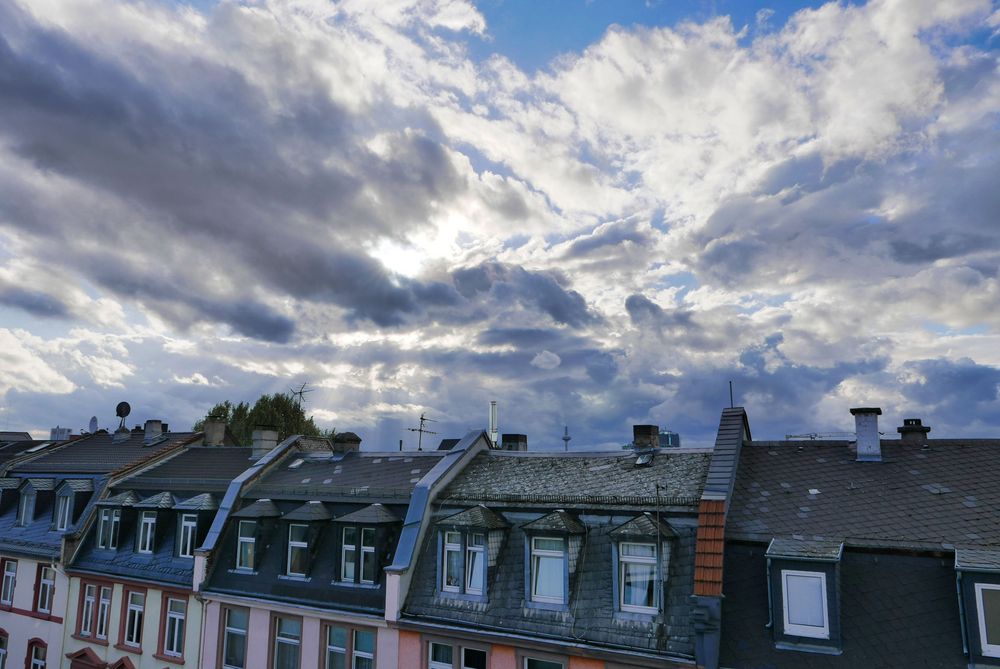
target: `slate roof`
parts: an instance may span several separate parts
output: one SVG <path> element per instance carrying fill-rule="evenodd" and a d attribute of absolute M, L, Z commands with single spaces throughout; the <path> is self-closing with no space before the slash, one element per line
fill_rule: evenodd
<path fill-rule="evenodd" d="M 883 462 L 858 463 L 847 441 L 749 442 L 743 446 L 736 486 L 726 529 L 726 538 L 766 543 L 775 537 L 814 539 L 841 539 L 849 546 L 937 551 L 1000 545 L 1000 515 L 992 511 L 1000 507 L 1000 487 L 996 483 L 996 472 L 1000 470 L 1000 440 L 928 440 L 928 448 L 892 440 L 881 441 Z"/>
<path fill-rule="evenodd" d="M 376 525 L 391 523 L 401 522 L 400 517 L 393 513 L 381 503 L 375 503 L 358 510 L 336 518 L 337 522 Z"/>
<path fill-rule="evenodd" d="M 658 523 L 654 516 L 649 512 L 645 512 L 611 530 L 609 534 L 615 540 L 639 537 L 653 537 L 658 536 L 668 539 L 677 536 L 668 524 L 662 521 Z"/>
<path fill-rule="evenodd" d="M 129 486 L 134 489 L 155 490 L 168 490 L 177 485 L 189 490 L 203 490 L 209 492 L 224 492 L 233 479 L 252 465 L 250 460 L 251 449 L 244 447 L 220 446 L 197 446 L 187 448 L 154 467 L 129 478 Z"/>
<path fill-rule="evenodd" d="M 146 509 L 172 509 L 177 500 L 172 493 L 164 491 L 145 498 L 133 505 L 135 508 Z"/>
<path fill-rule="evenodd" d="M 843 542 L 832 540 L 805 540 L 781 538 L 776 538 L 771 541 L 766 552 L 766 556 L 772 558 L 788 558 L 804 560 L 831 561 L 839 561 L 843 552 Z"/>
<path fill-rule="evenodd" d="M 660 483 L 660 504 L 664 506 L 696 506 L 702 491 L 712 451 L 700 449 L 659 449 L 649 465 L 640 468 L 635 465 L 635 454 L 628 452 L 551 454 L 536 452 L 487 451 L 476 456 L 463 472 L 442 492 L 441 499 L 465 502 L 495 504 L 554 504 L 570 508 L 648 506 L 656 504 L 654 481 Z"/>
<path fill-rule="evenodd" d="M 30 455 L 26 453 L 30 449 L 47 445 L 55 445 L 61 443 L 49 440 L 4 441 L 0 439 L 0 471 L 13 460 L 23 455 Z"/>
<path fill-rule="evenodd" d="M 229 517 L 250 519 L 279 517 L 281 513 L 279 509 L 272 500 L 264 498 L 256 501 L 231 514 Z"/>
<path fill-rule="evenodd" d="M 308 522 L 330 520 L 333 516 L 322 502 L 316 501 L 310 501 L 286 513 L 282 518 L 289 521 L 306 521 Z"/>
<path fill-rule="evenodd" d="M 14 465 L 9 473 L 16 474 L 36 474 L 87 473 L 98 474 L 109 473 L 151 458 L 169 449 L 200 438 L 200 433 L 188 432 L 167 432 L 163 440 L 151 445 L 144 444 L 144 430 L 133 430 L 125 440 L 113 444 L 113 434 L 101 432 L 85 436 L 45 450 L 39 457 Z"/>
<path fill-rule="evenodd" d="M 955 569 L 961 571 L 996 572 L 1000 572 L 1000 550 L 964 549 L 956 550 L 955 563 Z"/>
<path fill-rule="evenodd" d="M 177 503 L 173 507 L 175 510 L 206 511 L 218 510 L 218 502 L 214 495 L 210 493 L 203 493 Z"/>
<path fill-rule="evenodd" d="M 415 485 L 447 453 L 441 452 L 400 453 L 352 452 L 330 456 L 291 458 L 266 474 L 246 491 L 246 496 L 277 499 L 324 500 L 367 498 L 371 500 L 398 501 L 408 500 Z"/>
<path fill-rule="evenodd" d="M 442 519 L 439 524 L 455 527 L 465 527 L 488 530 L 493 529 L 507 529 L 510 525 L 502 515 L 482 505 L 478 505 Z"/>
<path fill-rule="evenodd" d="M 132 507 L 142 499 L 133 491 L 130 490 L 121 492 L 96 502 L 97 506 L 109 506 Z"/>
<path fill-rule="evenodd" d="M 586 530 L 585 526 L 567 512 L 561 510 L 557 510 L 532 521 L 522 526 L 522 529 L 534 532 L 553 532 L 571 534 L 584 534 Z"/>

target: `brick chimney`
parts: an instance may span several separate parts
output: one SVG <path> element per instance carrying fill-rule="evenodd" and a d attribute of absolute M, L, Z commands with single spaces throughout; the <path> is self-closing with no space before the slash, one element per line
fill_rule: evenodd
<path fill-rule="evenodd" d="M 252 433 L 252 452 L 251 457 L 256 460 L 265 455 L 277 446 L 278 438 L 278 431 L 272 426 L 258 426 Z"/>
<path fill-rule="evenodd" d="M 528 438 L 526 434 L 506 433 L 501 436 L 501 449 L 511 451 L 528 451 Z"/>
<path fill-rule="evenodd" d="M 911 444 L 924 445 L 927 441 L 927 435 L 932 429 L 928 426 L 923 426 L 921 418 L 906 418 L 903 422 L 903 426 L 898 427 L 897 431 L 901 436 L 901 441 L 905 444 Z"/>
<path fill-rule="evenodd" d="M 635 449 L 654 448 L 659 448 L 659 426 L 655 425 L 633 425 L 633 445 Z"/>
<path fill-rule="evenodd" d="M 226 423 L 214 417 L 209 417 L 204 423 L 203 429 L 205 446 L 220 446 L 224 444 Z"/>
<path fill-rule="evenodd" d="M 878 462 L 882 461 L 878 425 L 878 417 L 882 412 L 880 408 L 871 408 L 863 407 L 850 409 L 851 414 L 855 416 L 856 429 L 857 461 L 864 462 Z"/>

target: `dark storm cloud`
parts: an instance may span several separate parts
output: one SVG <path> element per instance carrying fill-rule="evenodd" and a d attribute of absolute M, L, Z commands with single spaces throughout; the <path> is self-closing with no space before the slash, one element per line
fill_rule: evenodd
<path fill-rule="evenodd" d="M 45 318 L 66 318 L 71 315 L 68 307 L 58 298 L 43 292 L 15 286 L 0 286 L 0 305 L 21 309 L 33 315 Z"/>
<path fill-rule="evenodd" d="M 951 424 L 958 425 L 975 420 L 994 420 L 1000 416 L 1000 405 L 997 401 L 1000 382 L 1000 368 L 979 364 L 968 358 L 953 360 L 940 358 L 908 362 L 903 368 L 916 374 L 916 378 L 902 383 L 902 392 L 919 407 L 934 407 L 937 414 L 947 418 Z"/>

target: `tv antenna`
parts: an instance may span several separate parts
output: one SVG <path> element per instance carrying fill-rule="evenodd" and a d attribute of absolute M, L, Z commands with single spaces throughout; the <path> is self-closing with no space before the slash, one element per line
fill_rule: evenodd
<path fill-rule="evenodd" d="M 568 452 L 568 446 L 570 441 L 572 437 L 568 434 L 568 425 L 564 427 L 564 434 L 561 438 L 564 442 L 564 450 Z"/>
<path fill-rule="evenodd" d="M 296 399 L 296 402 L 299 407 L 303 406 L 305 399 L 305 395 L 314 391 L 314 389 L 307 389 L 307 382 L 303 382 L 297 391 L 291 387 L 289 389 L 291 396 Z"/>
<path fill-rule="evenodd" d="M 116 415 L 121 418 L 119 428 L 115 431 L 120 432 L 127 431 L 125 424 L 126 417 L 130 414 L 131 408 L 128 402 L 122 401 L 116 406 Z"/>
<path fill-rule="evenodd" d="M 417 432 L 418 434 L 418 451 L 422 451 L 422 437 L 424 433 L 434 435 L 439 433 L 425 429 L 425 423 L 430 422 L 438 422 L 432 419 L 426 418 L 425 413 L 422 412 L 419 419 L 419 428 L 407 428 L 408 431 Z"/>

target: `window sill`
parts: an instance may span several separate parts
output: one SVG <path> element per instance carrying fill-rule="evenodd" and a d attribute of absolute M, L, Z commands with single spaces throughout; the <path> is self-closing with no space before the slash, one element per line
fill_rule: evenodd
<path fill-rule="evenodd" d="M 141 646 L 136 646 L 128 645 L 121 643 L 116 643 L 113 648 L 131 653 L 138 655 L 142 655 L 143 653 Z"/>
<path fill-rule="evenodd" d="M 618 609 L 613 612 L 613 618 L 617 620 L 628 621 L 653 622 L 661 613 L 655 609 L 652 609 L 647 612 L 641 611 L 634 611 Z"/>
<path fill-rule="evenodd" d="M 242 568 L 237 567 L 232 569 L 226 570 L 232 574 L 250 576 L 254 576 L 258 574 L 258 572 L 252 569 Z"/>
<path fill-rule="evenodd" d="M 182 665 L 184 664 L 183 656 L 174 656 L 158 653 L 154 653 L 153 656 L 154 658 L 170 663 Z"/>
<path fill-rule="evenodd" d="M 91 636 L 81 635 L 75 633 L 71 634 L 72 638 L 89 643 L 104 646 L 110 645 L 106 639 L 98 639 Z"/>
<path fill-rule="evenodd" d="M 830 655 L 841 655 L 843 651 L 840 647 L 819 645 L 814 643 L 804 642 L 780 641 L 775 643 L 775 648 L 779 650 L 785 650 Z"/>
<path fill-rule="evenodd" d="M 530 609 L 547 610 L 557 612 L 566 612 L 570 609 L 567 603 L 538 602 L 529 599 L 524 602 L 524 607 Z"/>
<path fill-rule="evenodd" d="M 310 581 L 311 579 L 308 575 L 286 574 L 280 574 L 276 577 L 280 580 L 292 581 L 297 582 L 301 582 L 305 583 Z"/>
<path fill-rule="evenodd" d="M 443 600 L 449 600 L 467 602 L 480 602 L 484 603 L 488 602 L 488 598 L 482 594 L 463 593 L 444 590 L 438 590 L 436 593 L 437 597 Z"/>
<path fill-rule="evenodd" d="M 358 589 L 377 590 L 383 586 L 379 583 L 359 583 L 348 581 L 330 581 L 331 585 L 341 587 Z"/>

